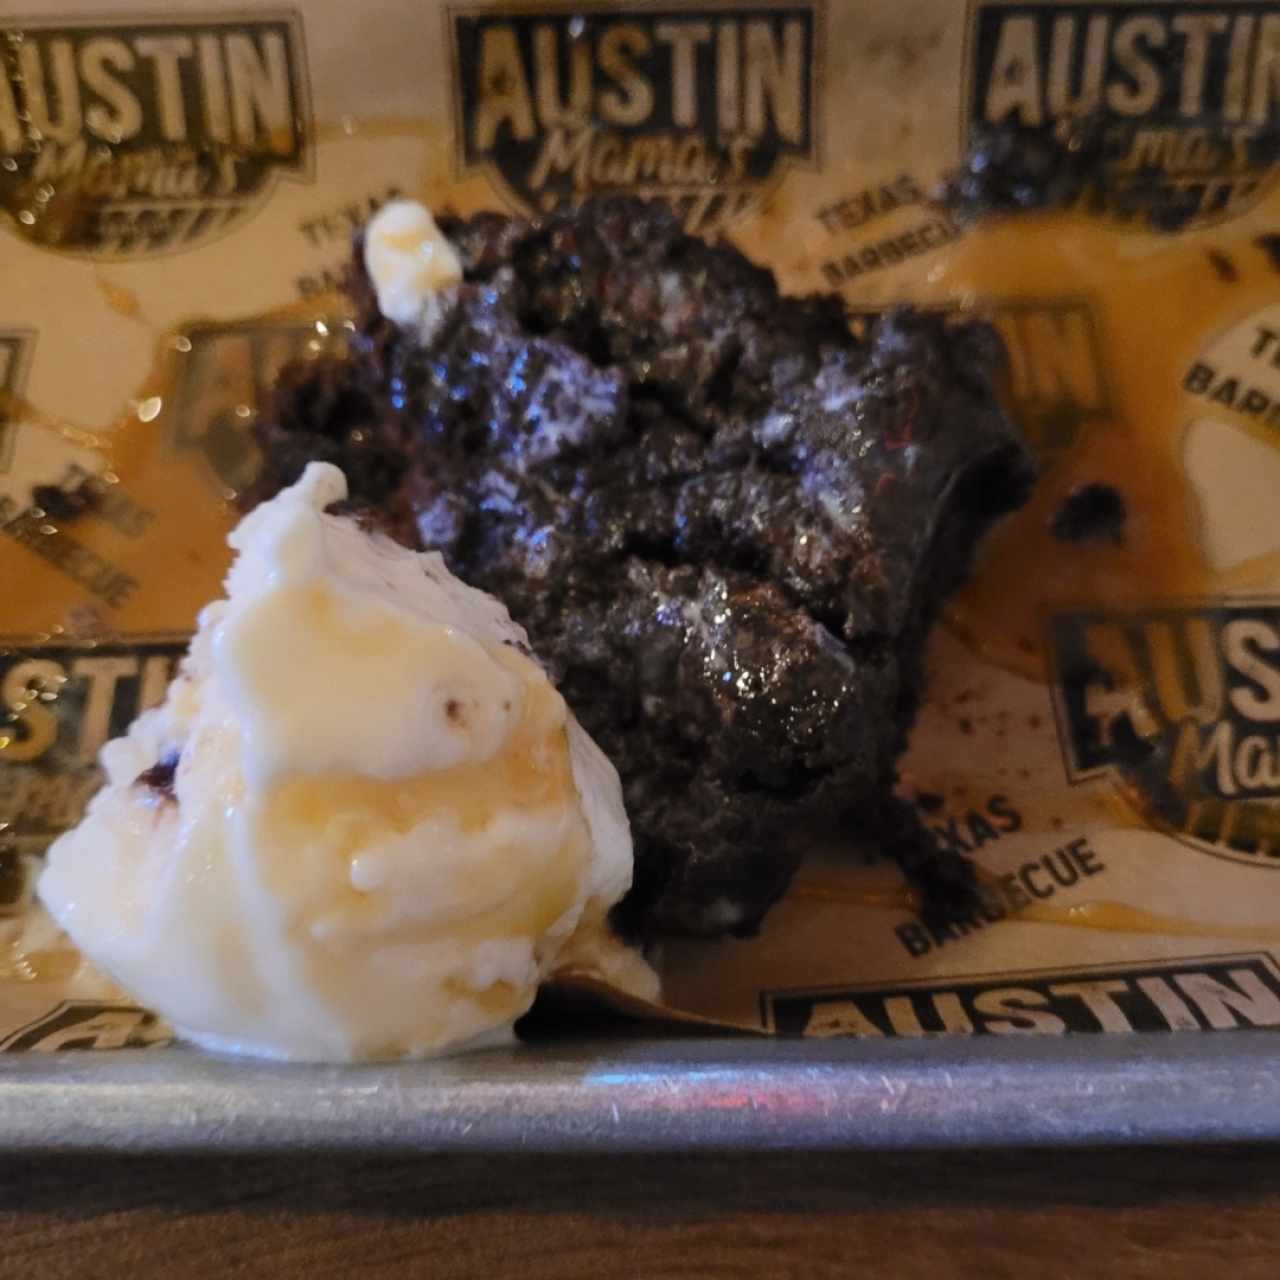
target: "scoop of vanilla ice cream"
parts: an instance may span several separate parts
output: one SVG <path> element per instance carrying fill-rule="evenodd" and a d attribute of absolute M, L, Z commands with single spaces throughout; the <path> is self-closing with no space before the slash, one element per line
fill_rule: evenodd
<path fill-rule="evenodd" d="M 226 598 L 205 608 L 187 658 L 165 701 L 101 752 L 108 780 L 79 826 L 53 844 L 37 890 L 48 909 L 89 957 L 188 1038 L 211 1048 L 291 1059 L 342 1060 L 422 1055 L 506 1038 L 543 979 L 560 965 L 586 963 L 642 997 L 657 993 L 652 970 L 609 934 L 604 916 L 631 884 L 631 843 L 617 775 L 527 651 L 524 634 L 497 601 L 451 577 L 438 554 L 415 554 L 324 510 L 347 494 L 338 468 L 313 462 L 299 482 L 247 516 L 228 539 L 239 555 L 226 581 Z"/>

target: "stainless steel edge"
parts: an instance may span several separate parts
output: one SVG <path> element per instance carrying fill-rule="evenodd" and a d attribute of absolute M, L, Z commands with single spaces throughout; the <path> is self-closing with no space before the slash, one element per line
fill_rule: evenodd
<path fill-rule="evenodd" d="M 594 1153 L 814 1149 L 878 1150 L 1007 1146 L 1280 1141 L 1280 1032 L 1070 1038 L 1065 1040 L 793 1041 L 710 1040 L 616 1041 L 516 1048 L 427 1063 L 345 1067 L 228 1061 L 181 1049 L 0 1055 L 0 1151 L 27 1154 L 83 1152 L 260 1154 L 311 1151 L 435 1154 L 454 1152 Z"/>

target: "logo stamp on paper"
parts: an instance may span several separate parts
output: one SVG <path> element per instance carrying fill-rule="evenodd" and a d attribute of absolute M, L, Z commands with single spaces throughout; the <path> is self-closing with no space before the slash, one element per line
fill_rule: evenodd
<path fill-rule="evenodd" d="M 598 3 L 571 7 L 545 6 L 495 12 L 487 8 L 453 8 L 448 13 L 452 49 L 458 170 L 485 167 L 513 207 L 536 214 L 598 194 L 629 193 L 667 199 L 692 231 L 728 221 L 757 203 L 791 164 L 813 167 L 821 160 L 817 104 L 820 85 L 820 5 L 709 5 L 666 9 L 602 7 Z"/>
<path fill-rule="evenodd" d="M 190 637 L 166 634 L 84 646 L 33 643 L 21 637 L 0 639 L 0 815 L 4 820 L 4 847 L 20 855 L 35 855 L 77 822 L 102 780 L 96 756 L 103 743 L 124 733 L 138 714 L 161 701 Z"/>
<path fill-rule="evenodd" d="M 12 419 L 13 404 L 23 393 L 36 334 L 26 330 L 7 330 L 0 327 L 0 474 L 6 472 L 11 465 L 13 453 L 13 435 L 17 428 Z"/>
<path fill-rule="evenodd" d="M 1013 128 L 1051 133 L 1057 127 L 1081 123 L 1098 132 L 1099 170 L 1081 194 L 1082 206 L 1143 228 L 1173 229 L 1219 222 L 1249 209 L 1272 182 L 1280 156 L 1280 132 L 1275 127 L 1280 91 L 1280 10 L 1272 3 L 1241 0 L 1212 4 L 1127 0 L 1029 4 L 1016 0 L 973 0 L 968 30 L 962 144 L 966 149 L 986 131 Z"/>
<path fill-rule="evenodd" d="M 235 15 L 184 15 L 180 18 L 40 18 L 0 20 L 0 215 L 10 230 L 39 247 L 106 260 L 138 258 L 182 250 L 217 237 L 242 224 L 265 201 L 279 176 L 309 182 L 313 157 L 313 132 L 301 18 L 296 11 Z"/>
<path fill-rule="evenodd" d="M 0 1040 L 0 1052 L 13 1051 L 51 1052 L 69 1049 L 149 1048 L 171 1043 L 172 1034 L 156 1015 L 132 1005 L 98 1001 L 68 1000 L 61 1002 L 44 1015 Z"/>
<path fill-rule="evenodd" d="M 1181 386 L 1206 413 L 1253 428 L 1258 436 L 1273 444 L 1280 443 L 1280 306 L 1273 304 L 1236 322 L 1228 331 L 1209 343 L 1185 368 Z"/>
<path fill-rule="evenodd" d="M 1059 1035 L 1116 1032 L 1209 1031 L 1280 1027 L 1280 969 L 1271 955 L 1254 953 L 1142 961 L 1126 964 L 950 977 L 941 976 L 890 985 L 863 984 L 761 992 L 761 1025 L 777 1035 L 876 1038 L 952 1035 Z"/>
<path fill-rule="evenodd" d="M 172 444 L 180 451 L 198 454 L 220 490 L 240 490 L 254 478 L 261 458 L 250 429 L 282 369 L 295 359 L 342 351 L 348 329 L 342 320 L 283 322 L 269 319 L 261 321 L 197 324 L 183 330 L 184 341 L 168 401 Z"/>
<path fill-rule="evenodd" d="M 1072 783 L 1107 776 L 1146 818 L 1184 843 L 1212 856 L 1264 869 L 1280 869 L 1280 599 L 1118 612 L 1085 611 L 1058 615 L 1049 622 L 1056 710 L 1068 771 Z"/>
<path fill-rule="evenodd" d="M 1089 302 L 1077 299 L 996 302 L 990 317 L 1003 338 L 1009 360 L 1009 406 L 1038 458 L 1047 462 L 1065 453 L 1085 427 L 1109 416 L 1112 410 L 1104 369 L 1097 323 Z"/>
<path fill-rule="evenodd" d="M 1227 573 L 1280 552 L 1280 521 L 1276 514 L 1276 495 L 1280 490 L 1280 305 L 1273 303 L 1232 321 L 1225 329 L 1210 337 L 1184 366 L 1180 384 L 1188 417 L 1181 441 L 1181 461 L 1198 506 L 1200 543 L 1207 564 L 1215 573 Z"/>

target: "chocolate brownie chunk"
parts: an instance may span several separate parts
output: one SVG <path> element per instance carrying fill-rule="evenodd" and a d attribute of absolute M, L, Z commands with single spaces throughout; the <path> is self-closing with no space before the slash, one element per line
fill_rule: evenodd
<path fill-rule="evenodd" d="M 873 842 L 888 813 L 891 851 L 928 894 L 966 898 L 967 872 L 906 826 L 888 797 L 920 688 L 922 641 L 942 599 L 963 578 L 974 543 L 992 519 L 1023 500 L 1031 474 L 1025 451 L 997 406 L 988 381 L 1000 347 L 987 327 L 897 310 L 856 339 L 837 297 L 780 297 L 772 275 L 729 246 L 690 238 L 660 204 L 608 199 L 534 223 L 490 214 L 441 221 L 466 269 L 428 345 L 381 317 L 357 252 L 353 283 L 359 332 L 351 358 L 293 372 L 259 431 L 267 463 L 255 497 L 289 484 L 312 456 L 343 464 L 358 508 L 384 511 L 398 535 L 441 550 L 453 572 L 504 600 L 575 712 L 620 771 L 636 843 L 636 881 L 619 919 L 631 932 L 749 933 L 787 885 L 813 827 L 834 822 Z"/>
<path fill-rule="evenodd" d="M 135 785 L 149 789 L 162 799 L 168 801 L 174 801 L 176 797 L 175 785 L 176 773 L 180 758 L 178 752 L 172 752 L 139 774 L 135 781 Z"/>
<path fill-rule="evenodd" d="M 1079 202 L 1091 185 L 1103 182 L 1104 134 L 1098 123 L 1093 119 L 1067 120 L 1043 127 L 993 126 L 974 130 L 969 148 L 957 168 L 946 176 L 936 198 L 958 223 L 967 224 L 991 215 L 1068 208 Z"/>

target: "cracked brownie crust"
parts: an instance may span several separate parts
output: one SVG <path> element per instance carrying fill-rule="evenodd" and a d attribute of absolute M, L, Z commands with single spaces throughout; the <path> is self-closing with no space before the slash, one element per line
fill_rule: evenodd
<path fill-rule="evenodd" d="M 466 274 L 428 346 L 383 319 L 357 257 L 352 286 L 359 332 L 351 358 L 294 367 L 259 429 L 267 464 L 252 500 L 293 481 L 309 458 L 335 460 L 347 470 L 354 505 L 403 541 L 441 549 L 452 571 L 507 604 L 580 720 L 618 767 L 636 842 L 636 881 L 618 920 L 632 934 L 750 932 L 787 885 L 813 828 L 835 822 L 853 837 L 893 833 L 887 845 L 931 899 L 965 897 L 966 870 L 911 837 L 888 794 L 920 688 L 922 640 L 941 600 L 962 579 L 974 543 L 991 519 L 1021 501 L 1031 476 L 1025 452 L 993 399 L 989 378 L 1000 351 L 989 329 L 900 310 L 883 317 L 863 339 L 852 335 L 836 297 L 782 298 L 771 275 L 730 247 L 690 238 L 660 205 L 612 199 L 533 223 L 493 214 L 440 221 L 461 255 Z"/>

